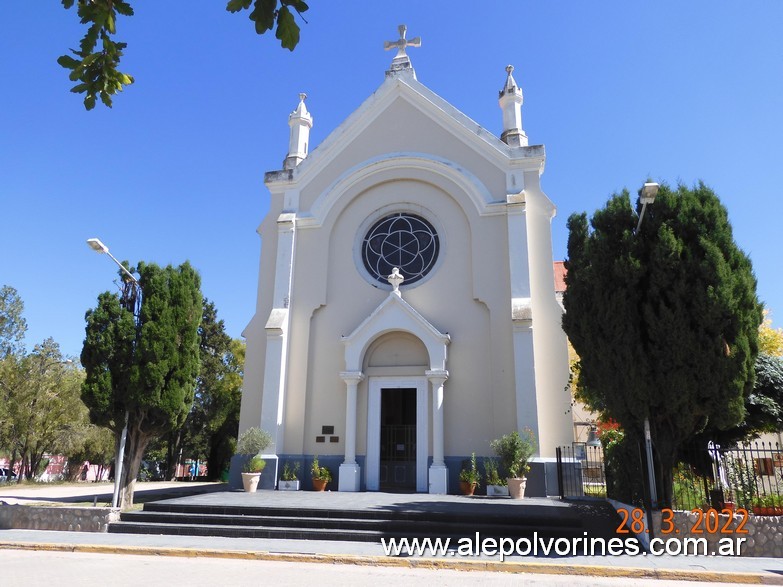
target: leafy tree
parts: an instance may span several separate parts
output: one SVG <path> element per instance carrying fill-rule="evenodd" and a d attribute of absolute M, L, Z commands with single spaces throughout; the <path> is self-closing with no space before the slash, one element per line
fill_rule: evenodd
<path fill-rule="evenodd" d="M 167 477 L 172 478 L 180 451 L 192 458 L 206 459 L 208 463 L 208 475 L 211 481 L 218 479 L 222 470 L 227 467 L 233 452 L 233 445 L 237 435 L 241 394 L 242 372 L 244 361 L 244 342 L 234 341 L 226 334 L 223 320 L 219 320 L 214 303 L 205 299 L 199 334 L 200 346 L 199 353 L 201 365 L 192 409 L 183 428 L 172 432 L 169 437 L 167 455 L 168 470 Z"/>
<path fill-rule="evenodd" d="M 222 472 L 228 468 L 231 458 L 235 451 L 236 440 L 238 433 L 240 408 L 246 345 L 243 340 L 233 339 L 226 357 L 225 373 L 214 391 L 212 405 L 212 417 L 208 427 L 209 435 L 209 449 L 208 453 L 209 471 L 209 480 L 218 480 Z"/>
<path fill-rule="evenodd" d="M 753 389 L 753 367 L 757 352 L 758 325 L 763 320 L 750 260 L 735 244 L 726 211 L 713 192 L 701 182 L 692 189 L 662 185 L 655 203 L 649 207 L 639 234 L 634 234 L 641 203 L 631 209 L 628 191 L 612 196 L 604 208 L 595 213 L 588 229 L 587 214 L 573 214 L 569 219 L 568 258 L 563 326 L 581 360 L 578 397 L 592 409 L 615 419 L 631 436 L 642 437 L 644 419 L 648 416 L 659 465 L 659 492 L 663 505 L 671 504 L 672 470 L 679 446 L 709 425 L 721 430 L 736 425 L 744 418 L 744 400 Z"/>
<path fill-rule="evenodd" d="M 105 106 L 111 107 L 113 96 L 135 81 L 133 77 L 117 70 L 127 43 L 113 41 L 119 16 L 131 17 L 134 13 L 131 3 L 124 0 L 61 0 L 66 10 L 77 4 L 77 14 L 82 24 L 88 25 L 87 32 L 80 42 L 78 50 L 70 49 L 74 56 L 64 55 L 57 60 L 62 67 L 70 70 L 69 79 L 77 83 L 70 92 L 85 94 L 84 105 L 87 110 L 93 109 L 98 97 Z M 276 38 L 280 40 L 282 47 L 293 50 L 299 42 L 300 29 L 291 10 L 301 15 L 310 7 L 302 0 L 228 0 L 227 10 L 234 13 L 252 8 L 249 16 L 257 33 L 261 34 L 274 29 Z"/>
<path fill-rule="evenodd" d="M 15 288 L 5 285 L 0 290 L 0 359 L 9 355 L 24 352 L 23 341 L 27 327 L 26 321 L 22 315 L 24 308 L 23 302 Z"/>
<path fill-rule="evenodd" d="M 642 505 L 644 500 L 644 488 L 643 484 L 644 474 L 641 467 L 638 439 L 629 436 L 620 429 L 610 429 L 603 432 L 600 438 L 604 451 L 604 458 L 607 492 L 607 496 L 627 504 Z"/>
<path fill-rule="evenodd" d="M 752 392 L 745 399 L 745 415 L 741 422 L 737 425 L 724 430 L 718 430 L 708 427 L 699 437 L 701 446 L 706 446 L 707 441 L 712 440 L 723 446 L 731 446 L 738 442 L 749 440 L 755 438 L 764 433 L 775 432 L 783 429 L 783 357 L 778 357 L 763 353 L 759 353 L 754 364 L 755 380 Z"/>
<path fill-rule="evenodd" d="M 759 353 L 755 363 L 755 382 L 754 387 L 745 404 L 747 413 L 745 419 L 742 424 L 746 431 L 743 438 L 751 437 L 767 432 L 775 432 L 783 429 L 783 357 Z"/>
<path fill-rule="evenodd" d="M 45 454 L 60 452 L 68 446 L 74 429 L 83 417 L 84 407 L 79 397 L 79 391 L 83 377 L 83 372 L 64 359 L 56 342 L 50 338 L 35 347 L 31 353 L 13 360 L 9 358 L 4 361 L 0 391 L 0 401 L 5 407 L 3 422 L 3 436 L 14 461 L 20 456 L 22 460 L 21 478 L 32 478 L 39 470 Z"/>
<path fill-rule="evenodd" d="M 81 472 L 81 466 L 85 461 L 98 466 L 97 478 L 101 479 L 105 471 L 109 468 L 114 457 L 115 439 L 110 429 L 91 424 L 87 417 L 87 411 L 85 407 L 85 422 L 79 427 L 77 436 L 65 452 L 68 460 L 68 478 L 73 481 L 77 480 Z"/>
<path fill-rule="evenodd" d="M 91 421 L 113 431 L 118 442 L 127 414 L 128 424 L 120 507 L 130 507 L 133 503 L 134 485 L 145 449 L 151 440 L 183 425 L 192 404 L 196 377 L 199 369 L 198 336 L 202 302 L 199 276 L 187 262 L 176 268 L 140 263 L 137 269 L 142 294 L 137 317 L 129 308 L 135 308 L 134 290 L 129 279 L 121 273 L 125 286 L 122 297 L 106 292 L 99 296 L 98 306 L 86 314 L 86 337 L 81 357 L 87 375 L 82 390 L 82 397 L 90 412 Z"/>
<path fill-rule="evenodd" d="M 213 302 L 205 301 L 200 332 L 200 347 L 201 369 L 198 379 L 194 409 L 191 413 L 194 430 L 202 431 L 210 479 L 215 481 L 229 462 L 233 452 L 233 443 L 238 431 L 239 406 L 241 397 L 241 372 L 244 362 L 244 344 L 240 342 L 238 348 L 226 333 L 224 322 L 217 318 L 217 311 Z M 235 353 L 241 353 L 241 357 L 236 357 Z M 239 359 L 242 363 L 237 365 Z"/>
<path fill-rule="evenodd" d="M 10 419 L 9 409 L 11 402 L 11 397 L 17 392 L 24 380 L 22 375 L 20 362 L 24 355 L 24 348 L 22 343 L 26 330 L 26 322 L 22 315 L 24 307 L 23 301 L 15 288 L 5 285 L 0 290 L 0 451 L 4 451 L 9 453 L 11 463 L 16 462 L 18 456 L 14 439 L 14 426 Z"/>
<path fill-rule="evenodd" d="M 764 320 L 759 329 L 759 352 L 778 357 L 783 356 L 783 328 L 774 329 L 772 326 L 772 321 L 769 315 L 769 310 L 764 310 Z"/>

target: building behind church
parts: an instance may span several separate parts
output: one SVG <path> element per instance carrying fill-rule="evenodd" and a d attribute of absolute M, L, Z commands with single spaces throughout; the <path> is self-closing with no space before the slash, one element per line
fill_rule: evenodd
<path fill-rule="evenodd" d="M 290 141 L 283 168 L 264 175 L 271 197 L 269 213 L 258 228 L 262 241 L 256 313 L 244 332 L 247 348 L 240 431 L 256 425 L 270 432 L 275 442 L 267 451 L 281 462 L 298 461 L 306 473 L 314 455 L 335 474 L 331 488 L 342 491 L 401 490 L 436 493 L 453 492 L 462 461 L 472 454 L 491 456 L 490 441 L 511 431 L 529 428 L 537 437 L 540 457 L 553 457 L 556 446 L 572 442 L 566 338 L 560 326 L 562 309 L 555 296 L 551 235 L 554 207 L 539 184 L 546 160 L 543 145 L 529 145 L 522 123 L 522 93 L 509 66 L 498 98 L 504 127 L 499 137 L 487 131 L 418 81 L 407 52 L 418 40 L 406 40 L 403 26 L 400 41 L 386 44 L 398 51 L 380 87 L 315 149 L 310 148 L 309 135 L 313 122 L 304 94 L 289 117 Z M 300 475 L 307 488 L 309 474 Z M 235 460 L 231 478 L 238 476 Z M 267 488 L 275 477 L 268 473 Z"/>

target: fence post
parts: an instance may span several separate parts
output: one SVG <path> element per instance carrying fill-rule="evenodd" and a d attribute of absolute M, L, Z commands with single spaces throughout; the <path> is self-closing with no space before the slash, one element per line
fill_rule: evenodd
<path fill-rule="evenodd" d="M 560 446 L 556 447 L 557 469 L 557 476 L 560 498 L 563 499 L 565 498 L 565 490 L 563 481 L 562 458 L 562 450 Z"/>

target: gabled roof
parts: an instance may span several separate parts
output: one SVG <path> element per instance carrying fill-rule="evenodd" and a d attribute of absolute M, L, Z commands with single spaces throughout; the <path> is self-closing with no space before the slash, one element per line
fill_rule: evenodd
<path fill-rule="evenodd" d="M 457 139 L 500 167 L 508 166 L 510 162 L 518 161 L 522 164 L 542 165 L 544 158 L 544 146 L 509 147 L 496 136 L 478 124 L 417 80 L 410 72 L 400 72 L 386 77 L 382 85 L 318 145 L 294 170 L 268 172 L 264 177 L 267 183 L 295 180 L 306 182 L 338 156 L 340 152 L 365 130 L 395 101 L 401 99 L 424 113 Z"/>
<path fill-rule="evenodd" d="M 346 350 L 345 355 L 346 371 L 360 371 L 363 355 L 371 342 L 387 332 L 400 331 L 409 332 L 421 340 L 427 348 L 431 369 L 445 369 L 446 355 L 446 346 L 450 341 L 450 336 L 441 332 L 409 304 L 396 292 L 392 291 L 382 303 L 350 334 L 342 337 Z"/>

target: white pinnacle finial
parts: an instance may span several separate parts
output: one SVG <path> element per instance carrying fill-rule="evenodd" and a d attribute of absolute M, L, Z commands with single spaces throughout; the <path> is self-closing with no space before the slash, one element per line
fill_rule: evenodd
<path fill-rule="evenodd" d="M 393 291 L 396 295 L 401 296 L 399 289 L 400 284 L 404 281 L 404 276 L 400 272 L 398 267 L 394 267 L 391 274 L 387 278 L 388 282 L 392 285 Z"/>
<path fill-rule="evenodd" d="M 507 73 L 507 79 L 503 90 L 500 91 L 501 96 L 505 93 L 513 93 L 518 91 L 521 93 L 516 82 L 513 77 L 512 73 L 514 70 L 514 65 L 507 65 L 505 69 Z"/>
<path fill-rule="evenodd" d="M 293 169 L 306 158 L 308 151 L 309 133 L 313 123 L 312 115 L 308 111 L 304 102 L 307 96 L 304 92 L 299 93 L 300 101 L 295 109 L 289 116 L 289 122 L 290 132 L 288 153 L 283 165 L 284 169 Z"/>
<path fill-rule="evenodd" d="M 515 68 L 511 65 L 507 65 L 505 69 L 507 73 L 507 78 L 502 90 L 499 93 L 499 102 L 503 115 L 503 131 L 500 138 L 504 142 L 510 146 L 515 147 L 528 146 L 527 137 L 523 130 L 522 123 L 521 107 L 523 102 L 523 94 L 513 77 L 512 73 Z"/>
<path fill-rule="evenodd" d="M 302 91 L 299 95 L 300 101 L 297 107 L 293 113 L 289 116 L 293 117 L 297 117 L 310 116 L 305 105 L 305 101 L 308 95 Z"/>

